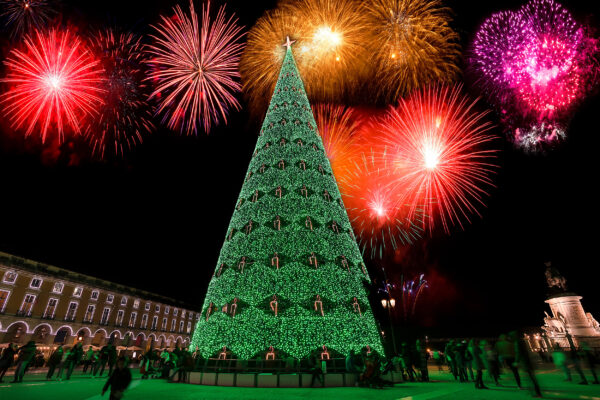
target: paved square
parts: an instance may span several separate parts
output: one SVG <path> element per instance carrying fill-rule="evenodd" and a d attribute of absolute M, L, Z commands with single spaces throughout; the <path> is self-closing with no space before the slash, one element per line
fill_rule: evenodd
<path fill-rule="evenodd" d="M 508 400 L 531 399 L 531 393 L 527 390 L 518 390 L 513 380 L 507 374 L 503 374 L 503 386 L 497 387 L 487 381 L 490 390 L 476 390 L 471 382 L 462 384 L 454 382 L 449 374 L 444 372 L 431 371 L 431 376 L 434 381 L 429 383 L 407 383 L 397 384 L 393 388 L 373 389 L 348 387 L 344 388 L 316 388 L 312 389 L 284 388 L 277 389 L 217 387 L 186 384 L 167 383 L 163 380 L 141 380 L 138 373 L 134 370 L 134 379 L 124 398 L 126 400 L 199 400 L 208 399 L 221 400 L 262 399 L 291 400 L 308 399 L 337 400 L 371 399 L 378 400 L 464 400 L 491 399 Z M 76 371 L 70 381 L 45 381 L 43 374 L 26 375 L 24 382 L 20 384 L 7 383 L 12 377 L 5 377 L 4 383 L 0 384 L 0 400 L 37 400 L 44 399 L 79 400 L 93 400 L 108 399 L 108 392 L 103 398 L 99 395 L 106 378 L 91 378 L 87 375 L 83 376 L 80 371 Z M 560 399 L 600 400 L 600 385 L 581 385 L 571 382 L 564 382 L 563 375 L 554 370 L 538 372 L 538 378 L 545 398 Z M 524 384 L 528 385 L 527 378 L 523 377 Z"/>

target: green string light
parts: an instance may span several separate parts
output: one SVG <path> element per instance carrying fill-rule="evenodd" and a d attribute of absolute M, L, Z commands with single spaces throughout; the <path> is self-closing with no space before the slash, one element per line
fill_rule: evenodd
<path fill-rule="evenodd" d="M 364 284 L 369 278 L 320 137 L 316 130 L 316 123 L 289 45 L 274 93 L 261 129 L 256 148 L 237 202 L 218 261 L 191 344 L 192 349 L 198 348 L 204 357 L 216 356 L 225 345 L 236 357 L 247 359 L 266 352 L 272 346 L 283 355 L 304 358 L 324 345 L 344 355 L 351 349 L 358 351 L 367 345 L 382 353 L 381 338 L 368 301 Z M 277 317 L 271 306 L 273 295 L 277 296 Z M 319 294 L 321 303 L 316 303 Z"/>

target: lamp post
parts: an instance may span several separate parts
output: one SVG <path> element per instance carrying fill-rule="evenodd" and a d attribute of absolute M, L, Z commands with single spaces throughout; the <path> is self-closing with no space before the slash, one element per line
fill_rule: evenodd
<path fill-rule="evenodd" d="M 384 267 L 382 267 L 384 277 L 385 291 L 387 298 L 382 298 L 381 302 L 384 309 L 387 309 L 389 318 L 391 332 L 392 334 L 392 339 L 394 354 L 395 355 L 397 354 L 397 350 L 395 336 L 395 332 L 392 317 L 392 309 L 395 308 L 396 301 L 391 296 L 387 282 L 387 278 Z"/>

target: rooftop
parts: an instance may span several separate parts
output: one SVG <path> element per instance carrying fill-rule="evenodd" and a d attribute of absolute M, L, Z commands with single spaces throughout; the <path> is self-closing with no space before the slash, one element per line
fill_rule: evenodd
<path fill-rule="evenodd" d="M 97 288 L 141 298 L 145 300 L 150 300 L 172 306 L 176 306 L 182 308 L 192 311 L 197 311 L 197 307 L 175 299 L 117 283 L 112 282 L 47 264 L 31 260 L 6 253 L 0 251 L 0 266 L 4 266 L 8 268 L 16 268 L 28 271 L 34 274 L 39 274 L 54 277 L 60 280 L 71 281 L 85 284 Z"/>

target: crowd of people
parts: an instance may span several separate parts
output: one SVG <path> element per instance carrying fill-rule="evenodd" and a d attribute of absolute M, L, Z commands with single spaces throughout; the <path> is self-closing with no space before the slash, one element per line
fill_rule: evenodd
<path fill-rule="evenodd" d="M 566 381 L 572 381 L 572 370 L 579 376 L 579 384 L 600 384 L 595 369 L 598 357 L 586 343 L 575 345 L 571 336 L 567 334 L 568 346 L 563 349 L 557 345 L 550 351 L 538 351 L 539 360 L 534 360 L 525 339 L 515 332 L 500 335 L 494 343 L 487 340 L 450 340 L 443 350 L 429 350 L 420 339 L 413 342 L 402 342 L 396 355 L 386 358 L 367 347 L 360 352 L 351 351 L 345 358 L 345 372 L 356 374 L 357 386 L 380 388 L 393 383 L 385 379 L 390 371 L 397 373 L 406 382 L 429 382 L 428 364 L 433 364 L 440 371 L 448 371 L 458 383 L 473 382 L 476 389 L 487 389 L 484 379 L 484 371 L 488 371 L 486 381 L 502 386 L 501 372 L 507 371 L 513 376 L 517 386 L 522 387 L 522 372 L 527 376 L 536 397 L 541 397 L 541 390 L 535 374 L 536 361 L 554 364 L 556 368 L 564 373 Z M 82 375 L 103 377 L 105 370 L 109 378 L 102 392 L 111 389 L 111 399 L 120 399 L 132 378 L 129 366 L 132 361 L 138 362 L 142 379 L 165 379 L 171 382 L 187 382 L 191 371 L 203 368 L 204 361 L 198 352 L 192 354 L 186 349 L 175 348 L 171 351 L 150 349 L 136 360 L 118 356 L 116 347 L 110 343 L 97 350 L 90 346 L 86 350 L 80 341 L 69 347 L 58 346 L 45 361 L 34 342 L 30 342 L 20 347 L 11 343 L 5 348 L 0 357 L 0 383 L 11 366 L 15 369 L 12 383 L 21 383 L 28 370 L 41 366 L 45 363 L 47 367 L 46 379 L 69 380 L 75 368 L 82 365 Z M 328 359 L 324 359 L 323 352 L 314 351 L 305 362 L 312 377 L 311 386 L 324 385 L 324 376 L 327 372 Z M 585 377 L 584 368 L 588 370 L 591 378 Z"/>

